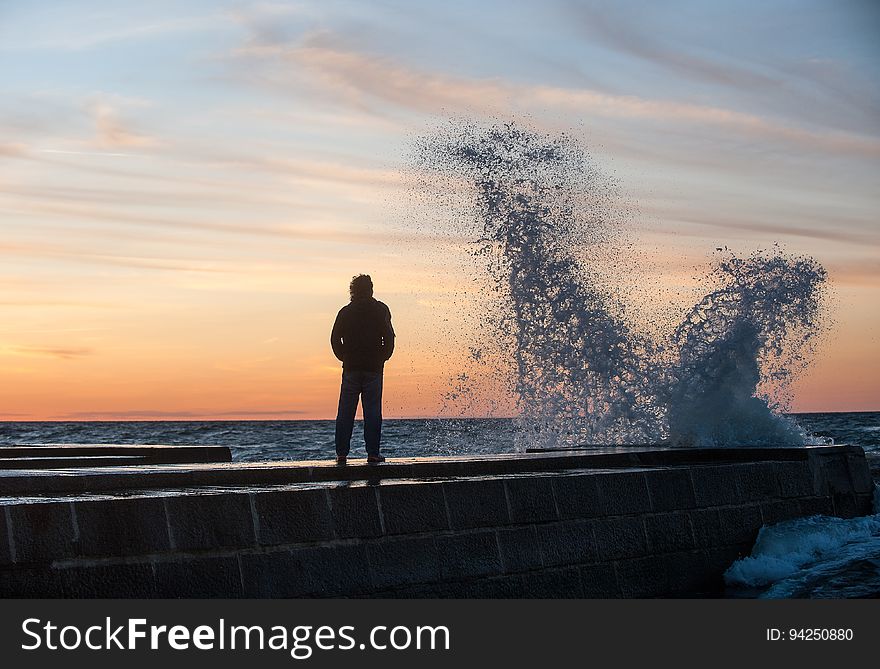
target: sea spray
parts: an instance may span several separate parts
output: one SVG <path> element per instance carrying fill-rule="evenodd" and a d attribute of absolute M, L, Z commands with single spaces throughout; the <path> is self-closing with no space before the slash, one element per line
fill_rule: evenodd
<path fill-rule="evenodd" d="M 799 445 L 804 443 L 804 432 L 791 420 L 780 413 L 789 408 L 791 380 L 806 364 L 820 330 L 820 289 L 827 277 L 824 269 L 812 258 L 786 256 L 777 248 L 768 252 L 757 251 L 745 259 L 730 255 L 715 262 L 710 276 L 717 287 L 691 309 L 665 345 L 677 358 L 668 371 L 668 379 L 657 395 L 665 410 L 670 440 L 683 445 Z"/>
<path fill-rule="evenodd" d="M 494 342 L 509 353 L 509 367 L 518 404 L 521 443 L 556 446 L 586 439 L 596 442 L 641 441 L 658 432 L 661 418 L 652 396 L 645 396 L 645 379 L 652 376 L 651 342 L 635 334 L 616 313 L 613 290 L 602 289 L 599 274 L 589 277 L 591 271 L 576 259 L 572 247 L 584 248 L 607 241 L 612 235 L 614 185 L 591 165 L 587 155 L 567 137 L 548 138 L 507 125 L 486 129 L 466 125 L 429 142 L 423 152 L 428 166 L 467 181 L 477 194 L 474 203 L 480 226 L 474 255 L 486 260 L 496 300 L 481 321 L 482 348 Z"/>
<path fill-rule="evenodd" d="M 485 127 L 463 122 L 426 138 L 419 146 L 419 163 L 433 187 L 465 186 L 469 195 L 468 214 L 474 254 L 487 268 L 492 297 L 478 321 L 478 344 L 471 349 L 473 362 L 497 361 L 493 374 L 506 376 L 517 404 L 520 445 L 560 446 L 581 443 L 671 442 L 679 445 L 798 444 L 805 438 L 798 427 L 780 415 L 792 377 L 804 366 L 818 330 L 819 300 L 826 273 L 813 259 L 788 256 L 777 248 L 741 259 L 731 254 L 716 261 L 711 272 L 712 289 L 671 332 L 649 337 L 631 324 L 640 316 L 621 300 L 622 287 L 613 280 L 615 266 L 631 258 L 623 224 L 621 198 L 615 183 L 596 168 L 587 152 L 568 135 L 550 136 L 508 124 Z M 452 394 L 457 398 L 468 394 L 470 376 L 460 373 Z"/>

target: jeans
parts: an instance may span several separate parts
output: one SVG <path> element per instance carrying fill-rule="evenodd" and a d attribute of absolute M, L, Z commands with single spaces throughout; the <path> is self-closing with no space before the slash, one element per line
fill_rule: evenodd
<path fill-rule="evenodd" d="M 364 439 L 368 456 L 379 455 L 381 434 L 382 414 L 381 408 L 383 383 L 383 372 L 343 369 L 335 433 L 335 446 L 337 456 L 347 456 L 350 450 L 350 443 L 359 396 L 362 402 L 364 419 Z"/>

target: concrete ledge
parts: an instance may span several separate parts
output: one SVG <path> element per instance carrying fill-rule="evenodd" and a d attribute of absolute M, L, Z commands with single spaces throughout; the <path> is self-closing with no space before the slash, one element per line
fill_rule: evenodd
<path fill-rule="evenodd" d="M 417 458 L 395 459 L 378 466 L 355 460 L 343 468 L 330 461 L 301 461 L 246 463 L 210 463 L 202 464 L 130 467 L 106 467 L 99 470 L 86 466 L 64 469 L 63 474 L 50 468 L 14 471 L 0 469 L 0 495 L 37 495 L 112 492 L 153 489 L 193 487 L 273 485 L 335 481 L 377 481 L 392 479 L 413 479 L 510 475 L 587 468 L 663 467 L 687 465 L 770 462 L 809 462 L 810 458 L 823 456 L 834 460 L 851 455 L 858 462 L 864 462 L 864 452 L 858 446 L 837 445 L 800 448 L 684 449 L 637 447 L 614 447 L 585 451 L 562 451 L 448 458 Z"/>
<path fill-rule="evenodd" d="M 216 463 L 231 462 L 230 448 L 223 446 L 189 446 L 82 444 L 49 444 L 31 445 L 0 446 L 0 470 L 19 469 L 25 470 L 44 469 L 127 466 L 134 465 L 188 463 Z"/>
<path fill-rule="evenodd" d="M 160 597 L 645 597 L 713 594 L 721 589 L 721 575 L 734 559 L 749 552 L 761 525 L 816 513 L 852 516 L 870 512 L 872 493 L 866 484 L 867 463 L 858 448 L 838 446 L 801 449 L 761 449 L 764 460 L 736 461 L 735 454 L 721 452 L 714 463 L 706 451 L 692 454 L 697 463 L 665 462 L 664 450 L 403 461 L 377 467 L 279 463 L 119 469 L 35 474 L 40 483 L 72 476 L 78 491 L 24 498 L 8 497 L 0 502 L 0 592 L 3 596 Z M 78 486 L 106 479 L 127 484 L 138 474 L 143 478 L 187 484 L 187 489 L 146 485 L 138 492 L 128 489 L 105 495 L 84 494 Z M 238 486 L 220 490 L 205 483 L 223 479 Z M 11 480 L 26 482 L 25 472 L 11 472 Z M 633 458 L 653 463 L 632 466 Z M 416 477 L 427 470 L 433 477 Z"/>

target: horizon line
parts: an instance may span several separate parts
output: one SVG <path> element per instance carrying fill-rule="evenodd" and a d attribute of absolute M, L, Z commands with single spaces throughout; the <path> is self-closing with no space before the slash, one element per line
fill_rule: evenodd
<path fill-rule="evenodd" d="M 96 418 L 92 419 L 82 418 L 58 418 L 44 419 L 32 418 L 26 419 L 0 418 L 0 424 L 9 423 L 127 423 L 222 422 L 310 422 L 320 421 L 329 422 L 335 421 L 335 417 L 321 418 L 190 418 L 183 417 L 171 418 L 140 418 Z M 520 416 L 446 416 L 432 415 L 428 416 L 384 417 L 382 422 L 409 420 L 512 420 Z M 853 410 L 799 411 L 786 412 L 781 415 L 800 416 L 822 414 L 857 414 L 880 413 L 880 409 L 857 409 Z M 355 422 L 362 422 L 362 418 L 357 418 Z"/>

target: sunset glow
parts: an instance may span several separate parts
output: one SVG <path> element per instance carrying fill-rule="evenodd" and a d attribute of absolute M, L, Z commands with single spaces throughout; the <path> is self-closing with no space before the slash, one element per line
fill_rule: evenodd
<path fill-rule="evenodd" d="M 877 13 L 858 3 L 805 2 L 795 14 L 762 2 L 688 4 L 693 21 L 680 25 L 666 3 L 613 3 L 600 10 L 590 2 L 390 3 L 161 1 L 141 4 L 85 1 L 0 4 L 0 61 L 5 89 L 0 121 L 0 420 L 308 419 L 335 416 L 340 368 L 329 346 L 329 331 L 353 273 L 371 273 L 378 298 L 390 305 L 398 338 L 395 355 L 385 370 L 386 417 L 436 416 L 456 371 L 464 366 L 468 323 L 458 321 L 456 301 L 472 287 L 467 246 L 421 222 L 408 154 L 414 139 L 450 118 L 523 119 L 536 127 L 568 130 L 582 137 L 601 169 L 617 178 L 633 209 L 633 233 L 652 260 L 652 286 L 694 303 L 695 276 L 719 246 L 746 252 L 780 242 L 789 253 L 812 255 L 830 271 L 829 328 L 812 367 L 795 387 L 795 411 L 880 410 L 880 100 Z"/>

